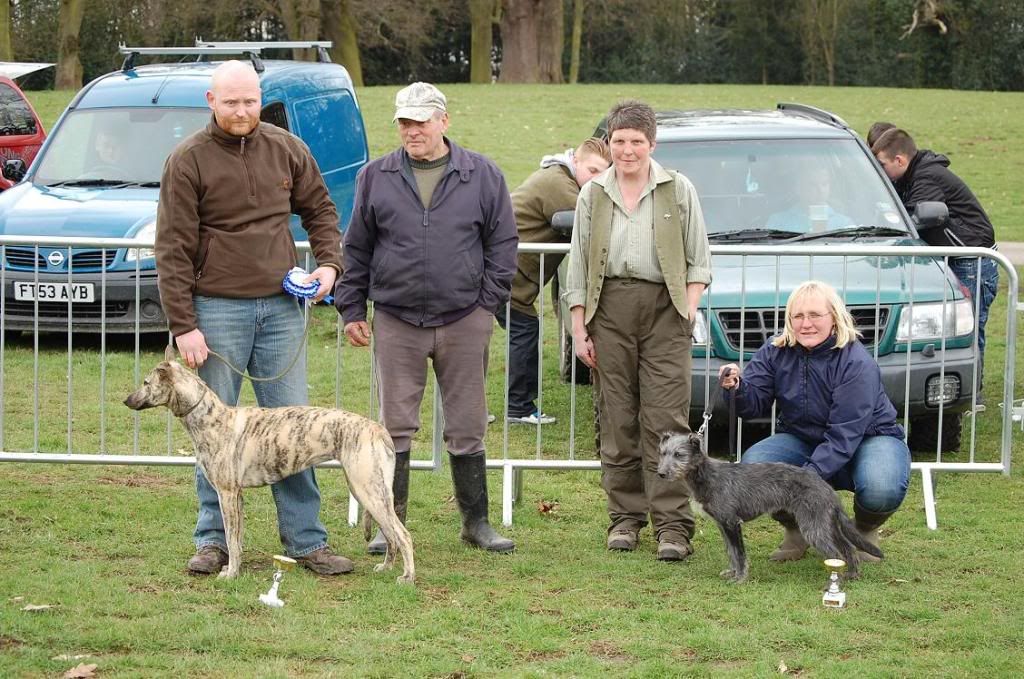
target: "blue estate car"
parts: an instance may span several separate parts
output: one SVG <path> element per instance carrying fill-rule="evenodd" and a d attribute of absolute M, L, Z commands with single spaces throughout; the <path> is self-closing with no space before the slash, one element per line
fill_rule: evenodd
<path fill-rule="evenodd" d="M 330 63 L 325 49 L 330 43 L 304 43 L 300 46 L 318 48 L 321 62 L 261 60 L 262 49 L 292 47 L 298 43 L 209 43 L 193 48 L 121 48 L 127 56 L 123 69 L 97 78 L 82 89 L 64 111 L 26 174 L 22 168 L 5 166 L 4 173 L 22 181 L 0 195 L 0 235 L 96 237 L 154 237 L 160 177 L 166 157 L 181 140 L 207 124 L 211 115 L 205 97 L 216 62 L 206 61 L 211 55 L 247 54 L 260 74 L 263 97 L 262 119 L 297 134 L 311 149 L 340 215 L 340 224 L 347 224 L 352 206 L 356 174 L 368 159 L 367 137 L 351 79 L 342 65 Z M 126 333 L 164 331 L 168 327 L 159 301 L 152 250 L 74 248 L 48 247 L 8 246 L 4 250 L 4 315 L 6 331 L 33 330 L 37 303 L 39 330 L 67 331 L 69 307 L 74 331 Z M 134 66 L 135 58 L 139 55 L 195 54 L 198 61 Z M 291 226 L 296 240 L 307 240 L 296 215 Z"/>

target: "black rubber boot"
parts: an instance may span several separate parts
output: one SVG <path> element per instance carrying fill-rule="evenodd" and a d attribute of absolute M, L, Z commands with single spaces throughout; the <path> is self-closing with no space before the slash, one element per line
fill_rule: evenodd
<path fill-rule="evenodd" d="M 394 506 L 396 513 L 404 525 L 406 520 L 408 499 L 410 464 L 410 451 L 396 452 L 395 469 L 393 484 Z M 386 553 L 386 541 L 379 527 L 376 534 L 368 545 L 367 550 L 369 554 L 382 555 Z"/>
<path fill-rule="evenodd" d="M 881 513 L 869 511 L 862 508 L 854 502 L 855 526 L 867 542 L 879 548 L 879 541 L 878 528 L 885 523 L 894 512 L 887 512 Z M 873 563 L 881 561 L 880 558 L 862 551 L 858 550 L 858 556 L 861 561 Z"/>
<path fill-rule="evenodd" d="M 456 500 L 462 516 L 461 539 L 467 543 L 489 551 L 500 552 L 509 552 L 515 549 L 515 542 L 498 534 L 488 523 L 488 497 L 486 483 L 485 455 L 482 451 L 468 455 L 449 455 Z"/>

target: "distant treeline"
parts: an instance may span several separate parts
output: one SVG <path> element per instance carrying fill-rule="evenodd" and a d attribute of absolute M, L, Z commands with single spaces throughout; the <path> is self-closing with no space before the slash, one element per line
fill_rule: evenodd
<path fill-rule="evenodd" d="M 347 66 L 359 84 L 399 84 L 418 79 L 439 82 L 623 82 L 810 84 L 1005 90 L 1024 90 L 1024 0 L 231 0 L 11 0 L 7 24 L 11 53 L 0 59 L 62 62 L 62 68 L 30 76 L 27 87 L 51 87 L 56 76 L 65 88 L 120 67 L 117 44 L 190 46 L 197 35 L 209 40 L 333 39 L 333 58 Z"/>

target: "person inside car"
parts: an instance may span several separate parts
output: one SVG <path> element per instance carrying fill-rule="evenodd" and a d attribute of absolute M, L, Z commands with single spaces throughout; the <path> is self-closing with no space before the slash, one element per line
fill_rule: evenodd
<path fill-rule="evenodd" d="M 804 232 L 831 230 L 853 225 L 853 220 L 835 210 L 831 202 L 831 174 L 828 168 L 822 166 L 808 167 L 804 164 L 799 171 L 794 200 L 787 209 L 770 215 L 765 225 L 766 228 Z"/>

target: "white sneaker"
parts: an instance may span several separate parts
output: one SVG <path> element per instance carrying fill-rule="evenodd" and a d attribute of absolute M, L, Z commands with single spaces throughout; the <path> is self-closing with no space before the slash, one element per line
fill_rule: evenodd
<path fill-rule="evenodd" d="M 487 420 L 488 424 L 490 424 L 496 421 L 496 417 L 493 413 L 488 413 L 487 416 Z"/>
<path fill-rule="evenodd" d="M 508 422 L 514 424 L 541 425 L 552 424 L 557 421 L 555 417 L 546 415 L 547 414 L 536 412 L 526 416 L 510 416 L 507 418 Z"/>

